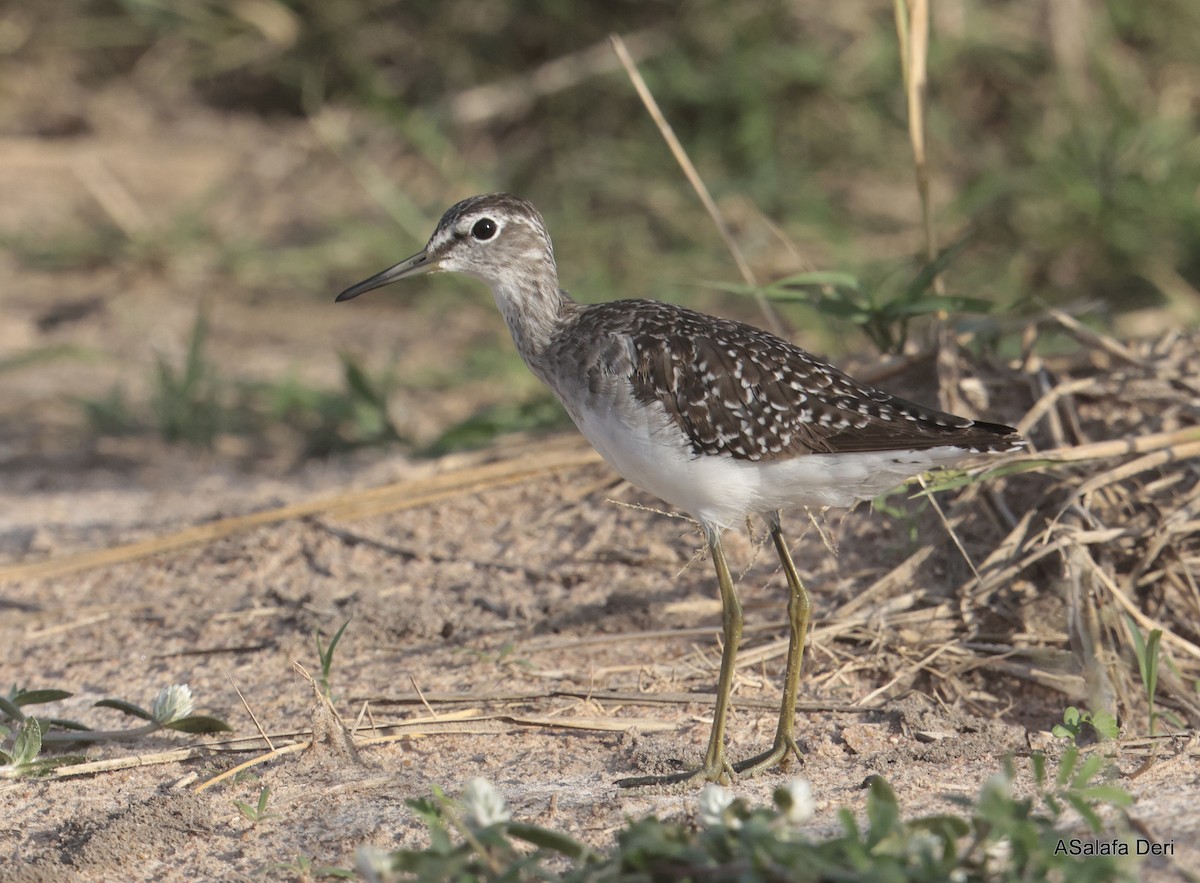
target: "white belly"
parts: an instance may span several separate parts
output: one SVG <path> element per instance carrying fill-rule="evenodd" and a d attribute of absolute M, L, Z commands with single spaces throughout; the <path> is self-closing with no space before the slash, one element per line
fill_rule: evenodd
<path fill-rule="evenodd" d="M 946 447 L 921 450 L 805 455 L 782 460 L 764 461 L 739 460 L 727 455 L 696 457 L 682 434 L 659 406 L 598 410 L 568 408 L 577 425 L 605 460 L 625 479 L 691 515 L 708 528 L 724 529 L 738 522 L 748 515 L 802 507 L 845 507 L 876 496 L 929 469 L 959 461 L 971 454 L 962 448 Z"/>

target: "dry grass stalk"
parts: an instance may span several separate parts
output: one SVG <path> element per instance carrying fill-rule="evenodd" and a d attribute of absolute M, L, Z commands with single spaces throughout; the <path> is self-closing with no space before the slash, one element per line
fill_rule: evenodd
<path fill-rule="evenodd" d="M 1131 723 L 1146 721 L 1146 696 L 1139 677 L 1129 623 L 1144 632 L 1160 629 L 1166 662 L 1160 670 L 1157 704 L 1171 708 L 1185 726 L 1200 723 L 1200 708 L 1191 685 L 1200 680 L 1200 464 L 1200 334 L 1171 334 L 1157 340 L 1123 343 L 1091 330 L 1067 315 L 1051 310 L 1046 320 L 1068 330 L 1084 347 L 1073 356 L 1045 364 L 1035 359 L 1034 374 L 1018 374 L 997 382 L 1029 388 L 1032 407 L 1020 427 L 1038 443 L 1048 438 L 1054 447 L 1013 458 L 1029 471 L 1003 477 L 1003 468 L 986 479 L 990 496 L 968 487 L 951 508 L 951 520 L 965 537 L 996 536 L 974 575 L 958 586 L 958 648 L 939 659 L 959 667 L 958 653 L 977 656 L 977 667 L 1034 681 Z M 1040 640 L 1057 635 L 1045 648 L 1071 652 L 1074 671 L 1050 672 L 982 649 L 998 645 L 1018 646 L 1030 632 L 1025 623 L 1033 624 Z M 989 515 L 989 499 L 1021 517 L 996 535 L 996 520 Z M 903 563 L 904 580 L 887 574 L 881 581 L 897 588 L 912 579 L 911 562 Z"/>
<path fill-rule="evenodd" d="M 533 445 L 519 456 L 498 462 L 482 462 L 478 455 L 464 466 L 455 470 L 366 490 L 356 491 L 244 515 L 221 519 L 139 542 L 66 555 L 42 561 L 0 567 L 0 582 L 55 578 L 96 568 L 123 564 L 153 555 L 211 542 L 255 528 L 318 515 L 344 519 L 365 518 L 389 512 L 414 508 L 462 495 L 473 495 L 483 491 L 517 484 L 558 472 L 601 462 L 599 455 L 575 438 L 568 443 L 557 441 Z"/>
<path fill-rule="evenodd" d="M 673 130 L 641 75 L 622 37 L 615 34 L 609 38 L 612 48 L 627 74 L 639 97 L 678 164 L 709 215 L 738 268 L 740 274 L 747 285 L 757 289 L 758 282 L 754 273 L 706 185 Z M 755 291 L 755 297 L 768 329 L 777 334 L 783 334 L 782 326 L 775 310 L 760 291 Z"/>

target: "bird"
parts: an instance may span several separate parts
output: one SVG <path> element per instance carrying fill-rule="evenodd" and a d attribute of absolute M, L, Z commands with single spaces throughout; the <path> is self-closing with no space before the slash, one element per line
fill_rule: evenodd
<path fill-rule="evenodd" d="M 638 786 L 684 782 L 731 782 L 803 757 L 795 739 L 795 709 L 812 602 L 798 574 L 781 523 L 781 512 L 798 509 L 847 508 L 898 486 L 914 476 L 973 456 L 1020 450 L 1026 443 L 1013 427 L 952 415 L 896 397 L 859 381 L 782 338 L 759 328 L 656 300 L 628 299 L 588 304 L 577 302 L 561 288 L 552 242 L 541 213 L 524 197 L 501 193 L 469 197 L 447 209 L 422 251 L 337 294 L 338 303 L 397 281 L 433 272 L 459 273 L 486 283 L 526 366 L 553 392 L 584 436 L 621 477 L 686 513 L 699 524 L 715 569 L 722 611 L 723 644 L 712 725 L 701 765 L 662 776 L 634 776 L 617 781 L 617 785 Z M 781 703 L 773 744 L 763 752 L 733 764 L 726 755 L 725 734 L 735 663 L 743 627 L 742 608 L 722 546 L 722 532 L 752 516 L 764 518 L 787 584 L 789 641 Z"/>

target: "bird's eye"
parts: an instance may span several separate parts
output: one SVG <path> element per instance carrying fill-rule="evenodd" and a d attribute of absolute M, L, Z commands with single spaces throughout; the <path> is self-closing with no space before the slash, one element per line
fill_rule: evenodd
<path fill-rule="evenodd" d="M 491 239 L 496 233 L 498 228 L 496 222 L 489 218 L 484 218 L 476 222 L 472 228 L 471 233 L 475 239 L 483 241 Z"/>

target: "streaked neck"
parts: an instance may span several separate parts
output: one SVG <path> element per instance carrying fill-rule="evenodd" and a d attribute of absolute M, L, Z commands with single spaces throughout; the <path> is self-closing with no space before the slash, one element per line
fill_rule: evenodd
<path fill-rule="evenodd" d="M 540 273 L 504 273 L 488 281 L 496 303 L 507 324 L 517 349 L 525 361 L 533 366 L 538 364 L 557 331 L 577 303 L 558 287 L 557 273 L 551 268 Z"/>

